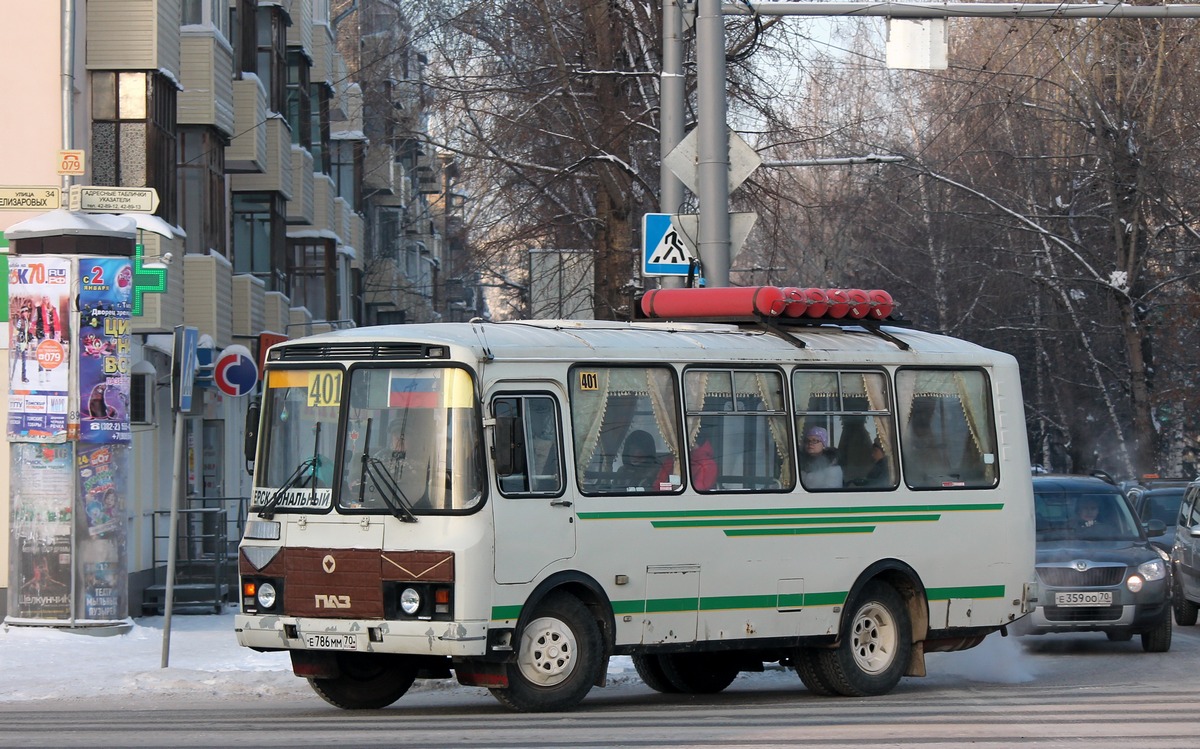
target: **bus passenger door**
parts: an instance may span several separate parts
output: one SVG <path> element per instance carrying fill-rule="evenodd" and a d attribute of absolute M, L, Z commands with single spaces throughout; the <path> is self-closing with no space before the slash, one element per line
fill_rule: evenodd
<path fill-rule="evenodd" d="M 529 582 L 549 564 L 574 556 L 576 549 L 576 509 L 573 497 L 567 492 L 560 399 L 556 393 L 525 391 L 519 392 L 493 392 L 490 399 L 491 413 L 495 420 L 492 436 L 491 453 L 497 486 L 492 505 L 495 530 L 495 580 L 500 584 Z"/>

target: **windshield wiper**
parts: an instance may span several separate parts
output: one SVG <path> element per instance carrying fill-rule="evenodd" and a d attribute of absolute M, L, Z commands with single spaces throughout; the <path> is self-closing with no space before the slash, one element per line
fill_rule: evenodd
<path fill-rule="evenodd" d="M 272 519 L 274 514 L 273 510 L 286 494 L 290 490 L 300 483 L 307 476 L 311 476 L 312 498 L 312 506 L 315 506 L 315 494 L 317 479 L 317 471 L 320 465 L 319 446 L 321 423 L 317 422 L 315 426 L 314 448 L 313 455 L 300 463 L 279 489 L 275 491 L 259 510 L 259 517 L 268 520 Z"/>
<path fill-rule="evenodd" d="M 366 481 L 368 477 L 379 492 L 381 497 L 396 518 L 404 522 L 418 522 L 412 511 L 412 505 L 402 490 L 390 474 L 381 460 L 370 455 L 370 439 L 373 419 L 367 420 L 359 481 L 358 500 L 360 505 L 365 504 Z"/>

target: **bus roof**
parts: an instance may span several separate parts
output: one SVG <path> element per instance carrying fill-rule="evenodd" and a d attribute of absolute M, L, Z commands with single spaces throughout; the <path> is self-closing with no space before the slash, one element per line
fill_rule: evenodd
<path fill-rule="evenodd" d="M 883 326 L 882 331 L 911 348 L 907 352 L 895 342 L 859 326 L 825 325 L 789 327 L 783 335 L 762 328 L 735 324 L 657 321 L 526 320 L 495 322 L 485 321 L 376 326 L 339 330 L 284 342 L 277 346 L 304 350 L 289 351 L 288 360 L 306 359 L 309 348 L 315 359 L 381 358 L 385 352 L 368 353 L 370 344 L 418 343 L 449 346 L 455 357 L 495 360 L 665 360 L 687 362 L 726 361 L 755 363 L 860 360 L 864 363 L 903 363 L 918 360 L 925 364 L 980 364 L 1012 361 L 1012 357 L 960 339 L 906 328 Z M 802 348 L 788 338 L 803 342 Z"/>

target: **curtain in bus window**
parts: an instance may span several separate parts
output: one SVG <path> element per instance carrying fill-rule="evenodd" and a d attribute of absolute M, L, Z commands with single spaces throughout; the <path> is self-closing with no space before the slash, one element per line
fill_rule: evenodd
<path fill-rule="evenodd" d="M 902 418 L 903 460 L 907 484 L 916 487 L 992 486 L 996 479 L 995 439 L 986 380 L 981 372 L 961 370 L 902 370 L 897 376 L 897 388 Z"/>
<path fill-rule="evenodd" d="M 781 487 L 790 488 L 792 483 L 791 452 L 786 422 L 787 414 L 781 375 L 776 372 L 734 372 L 734 379 L 737 392 L 751 392 L 757 399 L 758 410 L 768 415 L 766 419 L 774 452 L 778 459 L 777 468 L 771 478 Z"/>
<path fill-rule="evenodd" d="M 654 444 L 654 460 L 662 467 L 665 475 L 678 474 L 680 441 L 677 430 L 678 419 L 672 371 L 663 367 L 648 368 L 579 366 L 573 370 L 571 407 L 573 433 L 575 438 L 577 475 L 585 491 L 596 492 L 628 493 L 632 488 L 617 480 L 616 470 L 624 468 L 623 449 L 630 434 L 643 431 Z M 655 492 L 672 490 L 672 482 L 665 478 L 648 486 L 638 489 Z"/>

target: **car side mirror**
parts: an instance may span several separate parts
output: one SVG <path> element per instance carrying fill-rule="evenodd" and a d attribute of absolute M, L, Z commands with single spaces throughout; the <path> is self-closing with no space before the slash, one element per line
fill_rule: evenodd
<path fill-rule="evenodd" d="M 1166 527 L 1164 522 L 1158 519 L 1152 519 L 1145 523 L 1146 536 L 1150 538 L 1163 536 L 1166 532 Z"/>

